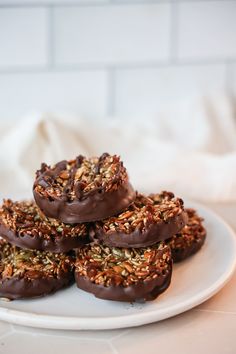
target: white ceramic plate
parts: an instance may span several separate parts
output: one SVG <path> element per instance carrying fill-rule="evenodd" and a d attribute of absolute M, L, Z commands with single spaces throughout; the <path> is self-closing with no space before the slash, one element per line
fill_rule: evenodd
<path fill-rule="evenodd" d="M 143 304 L 132 304 L 115 302 L 96 299 L 93 295 L 83 292 L 74 286 L 42 299 L 6 302 L 0 301 L 0 319 L 17 324 L 36 327 L 59 329 L 109 329 L 136 326 L 162 320 L 181 313 L 196 306 L 208 299 L 221 289 L 229 279 L 234 270 L 236 262 L 236 237 L 231 228 L 219 217 L 209 210 L 195 203 L 188 203 L 188 205 L 195 207 L 204 218 L 208 234 L 205 244 L 200 252 L 181 263 L 174 266 L 173 275 L 171 285 L 167 291 L 154 301 Z"/>

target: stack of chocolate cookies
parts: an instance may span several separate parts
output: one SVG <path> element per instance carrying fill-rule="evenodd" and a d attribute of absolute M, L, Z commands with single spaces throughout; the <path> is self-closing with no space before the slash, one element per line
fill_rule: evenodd
<path fill-rule="evenodd" d="M 193 209 L 185 209 L 182 199 L 175 197 L 173 193 L 163 192 L 156 194 L 144 195 L 135 191 L 129 181 L 127 171 L 119 157 L 115 155 L 104 154 L 100 157 L 90 158 L 79 156 L 74 160 L 60 162 L 53 166 L 42 164 L 41 169 L 37 171 L 33 189 L 34 201 L 20 201 L 4 200 L 0 210 L 0 296 L 7 299 L 29 298 L 46 295 L 71 284 L 75 280 L 78 287 L 102 299 L 122 301 L 152 300 L 167 289 L 171 281 L 173 262 L 181 261 L 198 251 L 204 243 L 206 232 L 201 219 Z"/>

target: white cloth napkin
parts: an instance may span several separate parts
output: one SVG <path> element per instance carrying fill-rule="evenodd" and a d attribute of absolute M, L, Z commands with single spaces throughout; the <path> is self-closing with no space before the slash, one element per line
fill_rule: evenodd
<path fill-rule="evenodd" d="M 11 129 L 0 131 L 0 164 L 1 168 L 0 181 L 0 190 L 3 197 L 17 195 L 21 197 L 30 197 L 35 172 L 40 166 L 41 162 L 54 163 L 63 159 L 72 158 L 80 154 L 88 156 L 97 155 L 105 152 L 120 154 L 128 170 L 132 183 L 137 190 L 148 192 L 157 192 L 163 189 L 172 191 L 179 196 L 208 201 L 236 201 L 236 120 L 232 104 L 229 99 L 222 97 L 213 99 L 203 100 L 196 102 L 187 102 L 183 105 L 176 105 L 163 111 L 152 117 L 131 118 L 125 117 L 103 119 L 95 121 L 79 117 L 65 116 L 46 114 L 34 114 L 14 124 Z"/>

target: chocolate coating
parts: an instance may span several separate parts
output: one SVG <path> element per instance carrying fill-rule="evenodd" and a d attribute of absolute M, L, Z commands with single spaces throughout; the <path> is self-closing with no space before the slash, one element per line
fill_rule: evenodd
<path fill-rule="evenodd" d="M 172 261 L 170 248 L 163 243 L 159 243 L 151 247 L 135 249 L 119 248 L 110 248 L 104 245 L 93 244 L 85 246 L 77 250 L 76 254 L 75 269 L 75 277 L 77 286 L 81 289 L 94 294 L 98 298 L 117 301 L 126 301 L 130 302 L 138 300 L 153 300 L 160 294 L 167 289 L 170 283 L 172 271 Z"/>
<path fill-rule="evenodd" d="M 196 253 L 200 250 L 204 243 L 206 237 L 204 236 L 205 237 L 201 239 L 201 241 L 193 243 L 190 246 L 186 247 L 186 245 L 182 244 L 184 245 L 180 248 L 172 248 L 172 254 L 173 262 L 176 263 L 180 262 L 184 260 L 192 255 Z"/>
<path fill-rule="evenodd" d="M 99 157 L 89 158 L 87 159 L 83 156 L 78 156 L 75 160 L 58 162 L 55 166 L 48 166 L 43 163 L 41 168 L 36 174 L 36 179 L 33 188 L 33 192 L 36 203 L 46 216 L 57 219 L 63 222 L 71 224 L 96 221 L 117 214 L 129 206 L 135 198 L 135 193 L 128 179 L 127 171 L 119 157 L 115 155 L 113 156 L 105 153 Z"/>
<path fill-rule="evenodd" d="M 24 250 L 12 245 L 0 237 L 0 297 L 11 299 L 30 298 L 47 295 L 48 294 L 56 291 L 68 285 L 73 282 L 74 258 L 74 254 L 66 254 L 62 253 L 58 254 L 54 254 L 49 252 L 42 252 L 34 250 Z"/>
<path fill-rule="evenodd" d="M 13 201 L 9 199 L 3 201 L 2 207 L 0 209 L 0 235 L 9 242 L 21 248 L 31 249 L 43 251 L 50 251 L 56 253 L 67 252 L 89 242 L 88 229 L 88 224 L 82 224 L 70 225 L 58 222 L 57 220 L 47 218 L 39 209 L 34 202 L 30 201 L 13 202 Z"/>
<path fill-rule="evenodd" d="M 124 183 L 116 190 L 105 192 L 99 190 L 94 192 L 94 194 L 88 195 L 85 199 L 81 200 L 76 199 L 70 202 L 65 198 L 49 200 L 49 199 L 40 195 L 34 188 L 33 192 L 36 203 L 45 215 L 59 220 L 65 223 L 70 223 L 68 224 L 87 222 L 100 220 L 119 213 L 132 203 L 135 197 L 135 192 L 130 183 Z M 35 183 L 37 185 L 37 179 Z"/>
<path fill-rule="evenodd" d="M 101 299 L 117 301 L 126 302 L 132 302 L 141 300 L 148 301 L 153 300 L 166 290 L 169 286 L 171 281 L 172 269 L 172 265 L 170 265 L 167 275 L 158 277 L 158 278 L 146 281 L 140 281 L 139 283 L 125 287 L 119 285 L 106 287 L 105 286 L 96 284 L 91 282 L 88 277 L 82 276 L 75 272 L 75 278 L 78 288 L 79 288 L 87 292 L 93 293 L 96 297 Z"/>
<path fill-rule="evenodd" d="M 188 208 L 186 212 L 188 216 L 188 223 L 179 233 L 175 235 L 170 239 L 166 240 L 166 244 L 170 246 L 173 260 L 175 263 L 183 260 L 189 257 L 199 251 L 203 245 L 205 241 L 206 237 L 206 230 L 202 224 L 203 218 L 199 217 L 197 213 L 194 209 Z"/>
<path fill-rule="evenodd" d="M 45 296 L 51 293 L 54 293 L 59 290 L 69 285 L 73 282 L 73 274 L 64 273 L 58 279 L 52 278 L 31 279 L 21 278 L 16 276 L 8 279 L 0 280 L 0 295 L 1 297 L 13 300 L 17 299 L 26 298 L 33 298 L 38 297 Z"/>
<path fill-rule="evenodd" d="M 147 229 L 144 230 L 136 229 L 132 232 L 128 234 L 123 232 L 111 232 L 107 235 L 103 230 L 103 228 L 98 226 L 90 229 L 89 233 L 91 240 L 97 242 L 101 242 L 110 247 L 115 247 L 136 248 L 145 247 L 153 245 L 159 242 L 167 239 L 178 232 L 183 228 L 187 221 L 187 214 L 183 211 L 182 213 L 171 218 L 166 222 L 162 221 L 162 222 L 150 224 Z"/>
<path fill-rule="evenodd" d="M 89 242 L 88 237 L 80 238 L 82 237 L 59 237 L 52 239 L 46 239 L 42 237 L 29 235 L 27 233 L 19 234 L 4 225 L 4 224 L 0 223 L 0 236 L 10 243 L 24 249 L 29 249 L 43 251 L 49 251 L 55 253 L 67 252 L 71 250 Z"/>

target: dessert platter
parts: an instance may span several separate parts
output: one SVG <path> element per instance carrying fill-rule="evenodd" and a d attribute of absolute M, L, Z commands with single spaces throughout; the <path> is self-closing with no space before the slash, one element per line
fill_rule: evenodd
<path fill-rule="evenodd" d="M 0 319 L 14 323 L 29 326 L 60 329 L 106 329 L 136 326 L 164 319 L 176 315 L 193 307 L 208 299 L 221 289 L 230 278 L 234 270 L 236 261 L 236 244 L 234 232 L 225 222 L 214 213 L 198 204 L 184 201 L 171 192 L 161 191 L 146 195 L 136 191 L 130 183 L 127 171 L 119 156 L 105 153 L 99 157 L 88 158 L 81 155 L 71 161 L 61 161 L 51 167 L 43 163 L 36 173 L 33 188 L 34 201 L 4 199 L 0 209 Z"/>

